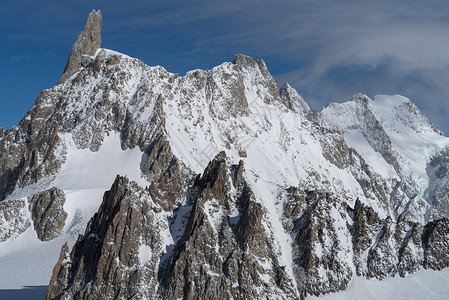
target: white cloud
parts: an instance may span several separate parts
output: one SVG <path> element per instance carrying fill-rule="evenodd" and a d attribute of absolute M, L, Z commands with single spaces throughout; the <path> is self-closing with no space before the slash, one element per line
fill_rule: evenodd
<path fill-rule="evenodd" d="M 281 34 L 284 41 L 288 41 L 287 50 L 283 52 L 282 45 L 277 45 L 283 55 L 291 55 L 294 51 L 298 60 L 308 60 L 300 64 L 301 68 L 294 69 L 282 74 L 277 74 L 277 78 L 282 81 L 286 80 L 304 92 L 312 107 L 319 109 L 330 100 L 347 100 L 353 93 L 360 91 L 370 95 L 386 93 L 399 93 L 409 97 L 436 123 L 446 131 L 449 131 L 449 125 L 446 125 L 447 114 L 441 111 L 449 112 L 449 88 L 447 83 L 449 72 L 449 3 L 444 1 L 342 1 L 318 1 L 314 2 L 302 1 L 302 11 L 293 11 L 284 17 Z"/>

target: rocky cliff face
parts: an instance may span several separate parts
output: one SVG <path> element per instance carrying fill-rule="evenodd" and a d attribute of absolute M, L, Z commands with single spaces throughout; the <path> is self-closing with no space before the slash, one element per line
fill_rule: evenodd
<path fill-rule="evenodd" d="M 271 241 L 270 234 L 263 226 L 265 210 L 256 200 L 251 190 L 241 178 L 233 182 L 239 187 L 232 190 L 231 172 L 226 163 L 225 153 L 221 152 L 208 166 L 201 177 L 197 179 L 192 188 L 189 201 L 192 205 L 183 234 L 178 241 L 171 256 L 162 266 L 160 270 L 160 295 L 166 299 L 176 298 L 193 299 L 201 298 L 216 299 L 273 297 L 277 294 L 284 298 L 295 297 L 295 286 L 280 264 L 276 255 L 272 250 L 274 246 Z M 238 168 L 243 168 L 242 163 Z"/>
<path fill-rule="evenodd" d="M 422 268 L 439 270 L 448 266 L 447 173 L 449 142 L 408 99 L 398 96 L 378 96 L 374 101 L 359 93 L 350 102 L 329 104 L 322 112 L 312 112 L 304 100 L 288 83 L 279 88 L 263 61 L 243 55 L 210 70 L 193 70 L 182 77 L 108 49 L 100 49 L 101 13 L 93 11 L 72 50 L 65 70 L 58 85 L 41 93 L 32 108 L 18 125 L 0 133 L 0 242 L 0 248 L 6 251 L 27 232 L 33 231 L 33 238 L 63 247 L 50 280 L 46 299 L 105 299 L 128 298 L 142 299 L 265 298 L 291 299 L 345 290 L 354 276 L 382 279 L 391 276 L 405 276 Z M 80 232 L 76 242 L 71 239 Z"/>
<path fill-rule="evenodd" d="M 0 142 L 0 199 L 3 199 L 17 188 L 35 183 L 39 180 L 49 176 L 57 172 L 64 161 L 64 148 L 60 141 L 58 134 L 58 126 L 55 121 L 51 124 L 46 124 L 46 120 L 50 117 L 53 112 L 53 106 L 49 105 L 50 99 L 46 98 L 48 95 L 46 91 L 42 91 L 33 107 L 26 115 L 19 124 L 10 129 L 5 131 L 4 135 Z"/>
<path fill-rule="evenodd" d="M 163 246 L 161 235 L 167 225 L 158 215 L 160 208 L 152 202 L 148 192 L 125 178 L 118 175 L 110 191 L 106 192 L 99 210 L 88 223 L 85 234 L 79 237 L 70 255 L 66 245 L 62 248 L 59 260 L 53 271 L 52 279 L 47 292 L 47 299 L 112 299 L 133 298 L 142 299 L 154 294 L 157 286 L 157 269 Z"/>
<path fill-rule="evenodd" d="M 66 245 L 61 251 L 60 258 L 54 269 L 46 299 L 72 299 L 161 298 L 168 299 L 177 298 L 194 299 L 201 298 L 222 299 L 251 297 L 255 298 L 281 294 L 288 298 L 295 296 L 295 287 L 276 257 L 267 231 L 263 228 L 262 220 L 265 213 L 263 207 L 256 202 L 251 190 L 240 176 L 233 183 L 239 188 L 232 188 L 231 170 L 226 161 L 226 156 L 223 151 L 211 162 L 202 175 L 197 178 L 187 194 L 187 208 L 184 214 L 178 213 L 173 216 L 172 221 L 164 217 L 163 208 L 152 201 L 148 190 L 144 190 L 125 178 L 118 176 L 110 191 L 106 192 L 98 213 L 91 219 L 84 234 L 79 237 L 70 254 Z M 170 251 L 164 254 L 163 243 L 166 231 L 174 231 L 175 239 Z M 244 167 L 240 163 L 236 173 Z M 186 226 L 179 227 L 180 222 Z"/>

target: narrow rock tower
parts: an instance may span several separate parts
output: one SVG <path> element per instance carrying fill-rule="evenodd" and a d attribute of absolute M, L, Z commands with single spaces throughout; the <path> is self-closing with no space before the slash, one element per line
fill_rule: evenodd
<path fill-rule="evenodd" d="M 94 55 L 96 51 L 101 45 L 101 38 L 102 16 L 100 10 L 97 11 L 93 10 L 89 15 L 86 23 L 82 31 L 79 35 L 76 41 L 72 47 L 71 51 L 66 64 L 64 71 L 61 77 L 58 82 L 58 84 L 63 83 L 66 79 L 70 77 L 80 68 L 81 64 L 81 60 L 83 55 Z"/>

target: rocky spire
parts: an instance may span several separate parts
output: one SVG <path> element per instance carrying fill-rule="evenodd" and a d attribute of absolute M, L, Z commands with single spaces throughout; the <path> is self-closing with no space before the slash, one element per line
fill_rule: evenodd
<path fill-rule="evenodd" d="M 81 60 L 83 55 L 94 55 L 99 46 L 100 48 L 101 40 L 102 15 L 99 9 L 98 11 L 93 10 L 89 15 L 86 23 L 82 31 L 79 35 L 76 41 L 72 47 L 68 60 L 63 73 L 57 84 L 63 83 L 66 79 L 70 77 L 78 70 L 81 65 Z"/>
<path fill-rule="evenodd" d="M 295 89 L 290 86 L 288 82 L 287 82 L 280 88 L 280 92 L 279 90 L 281 100 L 288 108 L 298 113 L 304 114 L 309 113 L 310 109 L 308 105 L 304 100 L 297 92 Z"/>

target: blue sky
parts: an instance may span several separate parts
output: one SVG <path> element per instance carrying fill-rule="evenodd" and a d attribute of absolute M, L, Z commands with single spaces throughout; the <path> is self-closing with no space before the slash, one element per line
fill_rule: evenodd
<path fill-rule="evenodd" d="M 225 61 L 231 61 L 236 53 L 241 53 L 264 59 L 270 71 L 281 85 L 287 80 L 302 95 L 312 108 L 319 110 L 330 101 L 347 101 L 358 91 L 371 97 L 377 94 L 400 94 L 410 98 L 442 131 L 449 131 L 449 1 L 388 0 L 368 1 L 302 0 L 292 1 L 236 0 L 182 1 L 40 1 L 2 0 L 0 6 L 0 107 L 0 127 L 9 128 L 18 122 L 32 105 L 40 90 L 54 86 L 61 75 L 71 48 L 92 9 L 100 9 L 103 15 L 102 47 L 112 49 L 140 59 L 150 65 L 160 65 L 171 71 L 182 74 L 196 68 L 209 69 Z"/>

